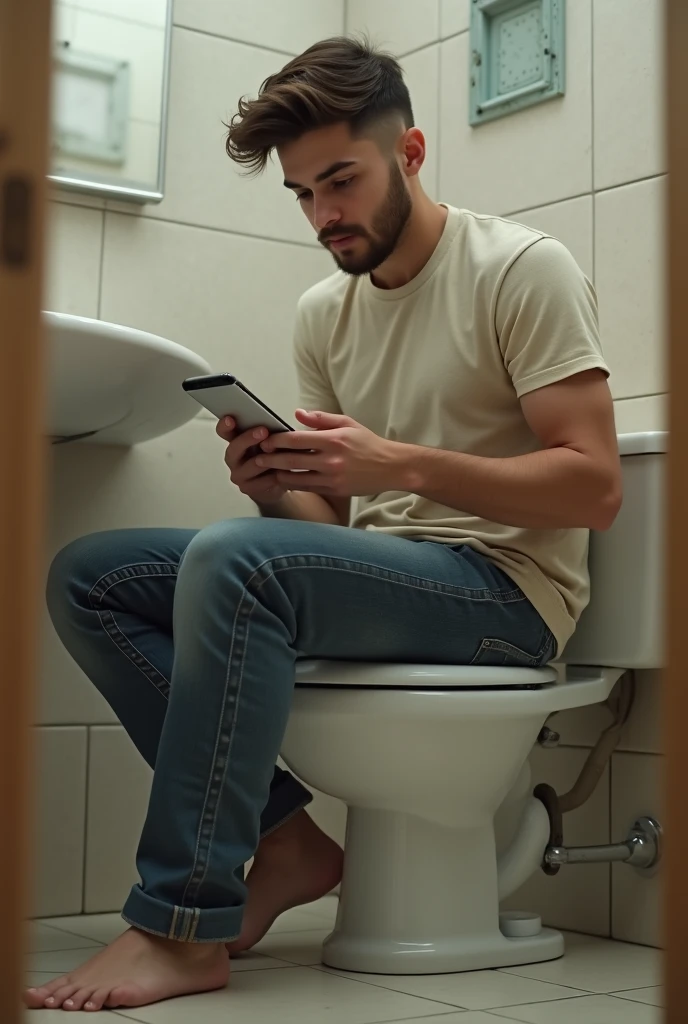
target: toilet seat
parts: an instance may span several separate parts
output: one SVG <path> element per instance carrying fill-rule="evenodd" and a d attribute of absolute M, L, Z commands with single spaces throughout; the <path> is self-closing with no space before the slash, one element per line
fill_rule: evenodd
<path fill-rule="evenodd" d="M 369 689 L 388 688 L 402 690 L 467 690 L 541 688 L 557 685 L 558 675 L 556 669 L 550 666 L 539 668 L 472 665 L 370 663 L 328 660 L 305 660 L 297 662 L 296 686 L 362 688 Z"/>

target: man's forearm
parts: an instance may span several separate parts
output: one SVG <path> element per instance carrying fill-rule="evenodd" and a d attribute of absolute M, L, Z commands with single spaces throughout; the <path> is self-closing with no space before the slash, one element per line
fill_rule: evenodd
<path fill-rule="evenodd" d="M 389 490 L 406 490 L 438 503 L 497 523 L 529 529 L 595 528 L 606 529 L 611 525 L 619 506 L 618 482 L 613 471 L 603 469 L 581 452 L 564 447 L 553 448 L 510 458 L 487 458 L 399 443 L 394 450 Z"/>
<path fill-rule="evenodd" d="M 335 510 L 326 498 L 314 493 L 294 491 L 288 491 L 280 501 L 267 505 L 258 505 L 262 517 L 296 520 L 334 525 L 349 525 L 341 522 Z"/>

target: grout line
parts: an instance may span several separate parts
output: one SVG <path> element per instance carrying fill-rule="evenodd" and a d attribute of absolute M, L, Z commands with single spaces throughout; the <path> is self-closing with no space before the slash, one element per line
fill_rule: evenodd
<path fill-rule="evenodd" d="M 88 812 L 90 787 L 90 765 L 91 743 L 91 726 L 86 726 L 86 758 L 84 816 L 84 832 L 82 858 L 81 914 L 83 914 L 86 902 L 86 886 L 88 835 L 88 830 L 89 816 Z"/>
<path fill-rule="evenodd" d="M 139 218 L 143 224 L 159 223 L 192 228 L 198 230 L 204 230 L 216 232 L 221 234 L 261 241 L 295 246 L 318 251 L 322 248 L 317 242 L 307 242 L 290 239 L 282 239 L 266 235 L 228 229 L 171 218 L 147 215 L 142 213 L 137 209 L 131 211 L 117 207 L 106 206 L 105 212 L 130 217 Z M 119 202 L 111 199 L 106 202 Z"/>
<path fill-rule="evenodd" d="M 669 174 L 665 171 L 644 175 L 630 180 L 592 190 L 595 195 L 602 194 L 631 186 L 637 184 L 661 178 L 667 178 Z"/>
<path fill-rule="evenodd" d="M 555 206 L 578 199 L 591 197 L 613 191 L 644 182 L 667 177 L 667 172 L 660 172 L 636 178 L 599 189 L 593 189 L 577 193 L 534 206 L 530 205 L 526 207 L 495 215 L 507 218 Z"/>
<path fill-rule="evenodd" d="M 607 803 L 608 805 L 608 817 L 607 840 L 608 844 L 612 842 L 612 824 L 613 802 L 613 780 L 614 750 L 609 758 Z M 608 869 L 608 932 L 611 939 L 613 935 L 613 865 L 611 862 L 607 865 Z"/>
<path fill-rule="evenodd" d="M 468 28 L 460 31 L 443 38 L 438 38 L 407 51 L 396 55 L 401 60 L 436 46 L 441 49 L 443 43 L 456 39 L 460 36 L 464 35 L 468 33 Z"/>
<path fill-rule="evenodd" d="M 200 35 L 222 40 L 222 41 L 272 53 L 289 58 L 292 58 L 297 55 L 293 52 L 262 44 L 255 43 L 224 35 L 220 33 L 197 28 L 173 22 L 173 28 L 179 30 L 190 32 Z"/>

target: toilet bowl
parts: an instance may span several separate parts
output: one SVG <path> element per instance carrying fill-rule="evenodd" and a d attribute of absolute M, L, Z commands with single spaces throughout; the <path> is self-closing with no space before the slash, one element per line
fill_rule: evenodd
<path fill-rule="evenodd" d="M 661 666 L 663 474 L 667 435 L 658 432 L 620 436 L 625 497 L 620 515 L 610 531 L 590 537 L 591 600 L 564 655 L 567 669 L 300 661 L 293 706 L 282 750 L 284 761 L 305 782 L 348 805 L 344 875 L 335 929 L 324 945 L 323 961 L 331 967 L 370 973 L 429 974 L 511 966 L 557 958 L 565 952 L 562 935 L 542 926 L 536 914 L 499 913 L 499 904 L 539 869 L 549 838 L 549 815 L 533 794 L 527 759 L 547 718 L 553 713 L 604 701 L 627 669 Z M 509 840 L 502 849 L 496 839 L 495 822 L 510 819 Z"/>

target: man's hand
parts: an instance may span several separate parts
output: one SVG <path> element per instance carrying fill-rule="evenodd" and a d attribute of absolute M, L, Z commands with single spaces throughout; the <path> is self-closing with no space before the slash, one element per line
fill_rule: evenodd
<path fill-rule="evenodd" d="M 269 432 L 265 427 L 241 433 L 237 431 L 235 422 L 230 416 L 218 421 L 216 431 L 228 444 L 225 454 L 225 462 L 229 469 L 232 482 L 245 494 L 258 504 L 267 506 L 276 503 L 282 499 L 289 488 L 280 482 L 276 473 L 257 466 L 255 457 L 258 444 L 268 438 Z"/>
<path fill-rule="evenodd" d="M 325 496 L 348 497 L 372 494 L 395 489 L 391 483 L 397 445 L 380 437 L 349 417 L 335 414 L 297 410 L 296 417 L 308 430 L 273 435 L 259 445 L 264 453 L 255 459 L 257 470 L 270 470 L 278 484 L 292 490 L 312 491 Z M 294 470 L 309 471 L 294 474 Z"/>

